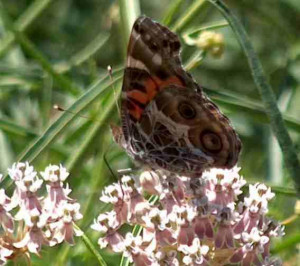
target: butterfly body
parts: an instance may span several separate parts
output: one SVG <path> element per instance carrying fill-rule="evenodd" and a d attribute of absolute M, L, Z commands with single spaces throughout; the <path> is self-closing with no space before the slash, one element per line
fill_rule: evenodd
<path fill-rule="evenodd" d="M 200 87 L 189 74 L 183 69 L 179 55 L 180 51 L 180 44 L 178 36 L 165 27 L 146 17 L 141 17 L 136 20 L 130 37 L 126 67 L 123 82 L 121 111 L 122 127 L 113 129 L 114 136 L 132 158 L 148 165 L 152 168 L 160 168 L 180 174 L 192 176 L 201 174 L 204 170 L 212 167 L 231 168 L 236 164 L 241 147 L 240 140 L 231 125 L 228 118 L 222 114 L 217 106 L 209 100 Z"/>

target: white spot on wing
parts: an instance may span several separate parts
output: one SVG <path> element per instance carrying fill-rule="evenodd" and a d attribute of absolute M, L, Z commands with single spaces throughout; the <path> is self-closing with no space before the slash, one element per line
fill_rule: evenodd
<path fill-rule="evenodd" d="M 162 58 L 160 54 L 155 54 L 152 58 L 153 63 L 156 65 L 161 65 L 162 63 Z"/>
<path fill-rule="evenodd" d="M 136 59 L 129 55 L 127 59 L 127 67 L 136 68 L 144 70 L 148 72 L 149 73 L 150 73 L 149 69 L 146 66 L 142 61 Z"/>

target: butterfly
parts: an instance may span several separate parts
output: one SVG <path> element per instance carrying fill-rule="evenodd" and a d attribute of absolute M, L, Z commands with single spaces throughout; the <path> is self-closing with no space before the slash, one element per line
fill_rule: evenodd
<path fill-rule="evenodd" d="M 184 70 L 181 63 L 180 54 L 181 45 L 178 36 L 166 27 L 145 16 L 141 16 L 134 23 L 130 37 L 127 53 L 126 67 L 124 73 L 121 100 L 121 127 L 113 126 L 112 131 L 114 138 L 127 152 L 132 158 L 149 166 L 153 169 L 162 169 L 179 174 L 190 176 L 199 176 L 203 171 L 213 167 L 224 168 L 232 168 L 237 162 L 241 147 L 241 141 L 231 125 L 229 120 L 206 95 L 189 73 Z"/>

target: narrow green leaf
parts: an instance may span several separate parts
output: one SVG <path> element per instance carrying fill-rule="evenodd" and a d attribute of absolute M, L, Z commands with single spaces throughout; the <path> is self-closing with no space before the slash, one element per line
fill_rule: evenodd
<path fill-rule="evenodd" d="M 13 24 L 12 25 L 11 20 L 7 13 L 6 13 L 2 7 L 1 2 L 0 3 L 0 14 L 3 21 L 6 27 L 13 32 L 16 39 L 24 48 L 27 52 L 31 56 L 42 66 L 45 71 L 49 73 L 60 86 L 67 91 L 71 92 L 75 95 L 79 95 L 78 94 L 81 90 L 77 85 L 73 84 L 68 78 L 58 74 L 53 68 L 51 64 L 42 53 L 37 48 L 22 32 L 15 28 Z"/>
<path fill-rule="evenodd" d="M 107 81 L 107 77 L 100 79 L 90 86 L 87 92 L 83 95 L 75 102 L 72 105 L 68 110 L 72 113 L 64 112 L 41 136 L 22 153 L 18 156 L 18 161 L 28 161 L 30 162 L 36 158 L 40 153 L 42 151 L 62 132 L 65 127 L 69 126 L 72 121 L 76 118 L 76 114 L 78 114 L 83 110 L 89 106 L 95 99 L 103 93 L 111 86 L 111 81 Z M 120 75 L 113 81 L 116 82 L 120 79 Z"/>
<path fill-rule="evenodd" d="M 51 64 L 46 58 L 35 46 L 25 35 L 20 32 L 15 31 L 15 35 L 17 40 L 26 50 L 43 68 L 44 70 L 50 74 L 53 78 L 65 91 L 70 92 L 74 95 L 78 95 L 78 94 L 81 90 L 82 89 L 76 86 L 73 82 L 66 77 L 61 75 L 53 68 Z"/>
<path fill-rule="evenodd" d="M 139 225 L 135 225 L 132 231 L 132 234 L 135 236 L 137 236 L 141 234 L 143 227 Z M 129 261 L 128 258 L 123 255 L 121 259 L 120 266 L 127 266 L 129 265 Z M 152 195 L 148 200 L 148 201 L 150 204 L 154 204 L 159 198 L 158 196 Z"/>
<path fill-rule="evenodd" d="M 11 133 L 17 136 L 25 137 L 26 138 L 31 139 L 38 136 L 37 132 L 34 131 L 30 129 L 25 128 L 12 122 L 8 120 L 2 119 L 0 117 L 0 129 L 6 132 Z"/>
<path fill-rule="evenodd" d="M 300 232 L 294 232 L 292 236 L 286 237 L 284 239 L 281 243 L 276 245 L 271 251 L 272 254 L 275 254 L 284 251 L 293 247 L 297 248 L 296 247 L 296 245 L 300 243 Z"/>
<path fill-rule="evenodd" d="M 196 35 L 203 31 L 210 30 L 215 30 L 221 28 L 223 28 L 229 26 L 228 22 L 226 21 L 219 21 L 221 22 L 216 22 L 212 24 L 202 26 L 198 28 L 195 28 L 186 32 L 183 33 L 183 35 Z"/>
<path fill-rule="evenodd" d="M 124 43 L 127 43 L 131 30 L 133 24 L 137 17 L 140 16 L 141 12 L 140 8 L 140 4 L 138 0 L 119 0 L 120 11 L 121 19 L 121 25 L 124 38 Z"/>
<path fill-rule="evenodd" d="M 238 112 L 243 112 L 247 115 L 252 119 L 259 122 L 264 123 L 269 123 L 269 119 L 266 113 L 262 103 L 258 103 L 250 100 L 244 100 L 246 99 L 241 100 L 239 96 L 237 99 L 237 96 L 233 97 L 228 97 L 227 93 L 220 92 L 219 91 L 217 95 L 210 95 L 211 98 L 220 105 Z M 289 116 L 283 114 L 283 118 L 286 124 L 289 128 L 290 129 L 295 131 L 298 132 L 300 131 L 300 121 L 296 120 L 296 119 Z M 216 92 L 215 89 L 214 92 Z"/>
<path fill-rule="evenodd" d="M 174 26 L 171 27 L 173 31 L 175 31 L 179 32 L 195 17 L 204 6 L 206 3 L 206 1 L 204 0 L 195 0 L 182 16 L 178 19 L 174 25 Z"/>
<path fill-rule="evenodd" d="M 171 22 L 176 13 L 179 11 L 181 4 L 185 1 L 181 0 L 177 0 L 172 2 L 170 7 L 167 11 L 165 15 L 162 17 L 164 17 L 162 21 L 163 24 L 166 25 L 170 25 Z"/>
<path fill-rule="evenodd" d="M 53 0 L 37 0 L 33 2 L 32 2 L 30 6 L 25 10 L 23 14 L 21 14 L 14 24 L 14 28 L 19 31 L 23 31 L 27 29 L 31 24 L 48 6 L 52 1 Z M 2 57 L 15 41 L 15 35 L 10 32 L 9 31 L 1 42 L 0 49 L 0 58 Z M 4 8 L 2 7 L 0 6 L 0 8 Z"/>
<path fill-rule="evenodd" d="M 74 228 L 77 230 L 79 230 L 83 233 L 82 234 L 81 238 L 86 246 L 91 252 L 95 257 L 100 265 L 104 266 L 108 265 L 106 263 L 100 254 L 92 243 L 91 241 L 76 224 L 74 224 Z"/>
<path fill-rule="evenodd" d="M 69 71 L 72 67 L 77 66 L 81 64 L 90 58 L 102 48 L 104 44 L 108 41 L 110 35 L 102 33 L 102 32 L 95 37 L 94 37 L 92 41 L 88 44 L 81 50 L 70 58 L 69 60 L 65 62 L 61 62 L 54 65 L 54 68 L 57 72 L 62 73 Z"/>
<path fill-rule="evenodd" d="M 217 7 L 229 23 L 239 42 L 247 58 L 251 71 L 252 76 L 261 96 L 263 102 L 266 109 L 266 113 L 270 120 L 270 124 L 282 150 L 284 157 L 286 166 L 290 173 L 290 176 L 293 178 L 297 192 L 300 194 L 300 166 L 296 151 L 286 128 L 281 114 L 276 102 L 276 98 L 272 89 L 265 76 L 263 68 L 257 56 L 246 32 L 242 25 L 225 4 L 220 0 L 207 0 Z"/>
<path fill-rule="evenodd" d="M 104 110 L 103 111 L 100 118 L 93 123 L 92 127 L 88 132 L 84 138 L 82 143 L 78 145 L 78 149 L 76 149 L 76 151 L 73 155 L 68 158 L 70 159 L 66 162 L 66 166 L 69 171 L 73 168 L 86 150 L 89 145 L 90 145 L 96 134 L 106 126 L 105 122 L 108 118 L 112 116 L 115 106 L 115 99 L 114 95 L 111 94 L 109 100 L 106 105 Z M 119 94 L 116 96 L 119 97 Z"/>

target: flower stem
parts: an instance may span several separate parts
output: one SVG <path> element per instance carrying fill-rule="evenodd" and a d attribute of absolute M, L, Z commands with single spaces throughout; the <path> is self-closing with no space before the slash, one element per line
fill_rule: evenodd
<path fill-rule="evenodd" d="M 33 2 L 32 2 L 30 6 L 25 10 L 15 22 L 13 27 L 19 31 L 25 31 L 32 23 L 48 6 L 52 1 L 53 0 L 37 0 Z M 4 40 L 2 40 L 0 48 L 0 58 L 4 55 L 10 47 L 11 47 L 15 40 L 15 36 L 11 33 L 7 33 L 4 37 Z M 1 6 L 1 8 L 5 8 L 3 7 Z"/>
<path fill-rule="evenodd" d="M 207 0 L 217 7 L 229 23 L 239 42 L 247 58 L 251 71 L 252 76 L 261 96 L 268 118 L 269 118 L 271 127 L 277 139 L 282 150 L 286 166 L 289 171 L 291 177 L 293 178 L 298 195 L 300 195 L 300 166 L 296 151 L 284 123 L 283 119 L 276 102 L 276 98 L 270 85 L 267 80 L 262 66 L 245 30 L 237 18 L 232 13 L 228 7 L 220 0 Z"/>
<path fill-rule="evenodd" d="M 87 236 L 83 233 L 83 235 L 81 237 L 83 241 L 86 246 L 96 258 L 100 266 L 101 265 L 105 266 L 107 265 L 106 263 L 95 247 Z M 81 230 L 75 223 L 74 226 L 76 229 L 81 231 Z"/>
<path fill-rule="evenodd" d="M 34 44 L 22 33 L 22 29 L 20 26 L 16 27 L 11 21 L 10 17 L 8 15 L 5 11 L 0 0 L 0 16 L 5 26 L 10 32 L 10 34 L 13 34 L 15 40 L 19 42 L 30 56 L 35 59 L 40 66 L 48 73 L 52 76 L 55 81 L 61 86 L 61 88 L 72 93 L 73 95 L 77 95 L 81 92 L 81 88 L 77 87 L 73 82 L 66 77 L 61 75 L 54 70 L 51 64 L 47 59 L 42 52 L 40 52 Z M 25 22 L 23 23 L 29 24 L 29 22 Z M 30 21 L 32 20 L 27 19 Z"/>

